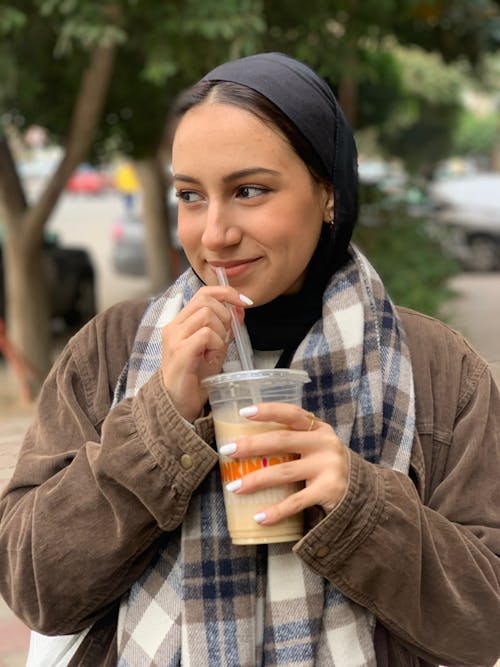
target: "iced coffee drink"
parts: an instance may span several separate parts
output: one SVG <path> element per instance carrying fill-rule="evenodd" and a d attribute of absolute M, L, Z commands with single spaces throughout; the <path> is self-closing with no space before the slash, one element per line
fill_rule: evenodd
<path fill-rule="evenodd" d="M 272 369 L 247 371 L 217 375 L 202 381 L 208 390 L 213 414 L 217 448 L 232 442 L 238 437 L 287 428 L 275 422 L 250 422 L 238 414 L 240 409 L 254 403 L 268 401 L 301 404 L 303 384 L 310 380 L 305 372 L 288 369 Z M 303 518 L 301 514 L 287 518 L 272 526 L 259 525 L 254 519 L 254 515 L 271 505 L 276 504 L 300 489 L 301 485 L 296 483 L 286 484 L 248 494 L 236 494 L 225 490 L 227 484 L 255 470 L 291 460 L 295 456 L 265 456 L 246 459 L 238 459 L 220 455 L 220 466 L 228 527 L 233 543 L 238 544 L 253 544 L 296 541 L 303 536 Z"/>

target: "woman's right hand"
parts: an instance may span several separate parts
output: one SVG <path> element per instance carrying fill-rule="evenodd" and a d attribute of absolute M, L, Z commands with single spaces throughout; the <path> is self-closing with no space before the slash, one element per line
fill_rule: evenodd
<path fill-rule="evenodd" d="M 163 328 L 162 337 L 162 360 L 161 367 L 164 384 L 176 408 L 185 419 L 192 421 L 198 416 L 207 398 L 207 393 L 202 388 L 200 383 L 203 378 L 221 371 L 231 334 L 231 316 L 225 304 L 230 304 L 234 306 L 239 319 L 243 322 L 245 303 L 241 300 L 237 290 L 229 286 L 203 286 L 170 323 Z"/>

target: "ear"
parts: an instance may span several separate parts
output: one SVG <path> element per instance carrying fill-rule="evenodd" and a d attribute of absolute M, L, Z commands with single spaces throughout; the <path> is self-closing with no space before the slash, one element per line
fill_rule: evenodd
<path fill-rule="evenodd" d="M 325 189 L 325 202 L 323 208 L 323 221 L 326 223 L 332 224 L 334 219 L 334 200 L 333 189 L 331 186 Z"/>

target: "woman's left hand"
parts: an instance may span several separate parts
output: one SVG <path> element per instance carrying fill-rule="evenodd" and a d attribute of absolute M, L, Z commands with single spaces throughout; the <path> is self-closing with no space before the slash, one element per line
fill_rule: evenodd
<path fill-rule="evenodd" d="M 256 414 L 247 417 L 251 422 L 269 421 L 281 423 L 285 428 L 235 439 L 236 451 L 230 454 L 231 458 L 239 459 L 260 456 L 284 455 L 295 454 L 298 458 L 254 471 L 241 478 L 241 485 L 234 493 L 245 494 L 286 483 L 297 482 L 305 482 L 304 487 L 281 502 L 261 510 L 258 514 L 266 516 L 259 522 L 263 525 L 272 525 L 311 506 L 319 505 L 327 512 L 331 511 L 341 500 L 347 490 L 349 470 L 349 450 L 338 437 L 330 425 L 317 419 L 310 413 L 297 406 L 283 403 L 261 403 L 252 407 Z"/>

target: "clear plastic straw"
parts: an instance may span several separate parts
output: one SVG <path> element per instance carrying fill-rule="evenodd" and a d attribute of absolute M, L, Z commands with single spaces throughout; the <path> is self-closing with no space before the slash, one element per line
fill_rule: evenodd
<path fill-rule="evenodd" d="M 229 304 L 227 304 L 231 317 L 231 322 L 236 345 L 243 370 L 254 370 L 253 360 L 252 362 L 253 353 L 248 333 L 244 324 L 240 324 L 233 306 Z M 222 267 L 216 267 L 216 272 L 219 284 L 225 286 L 229 285 L 225 269 Z"/>

